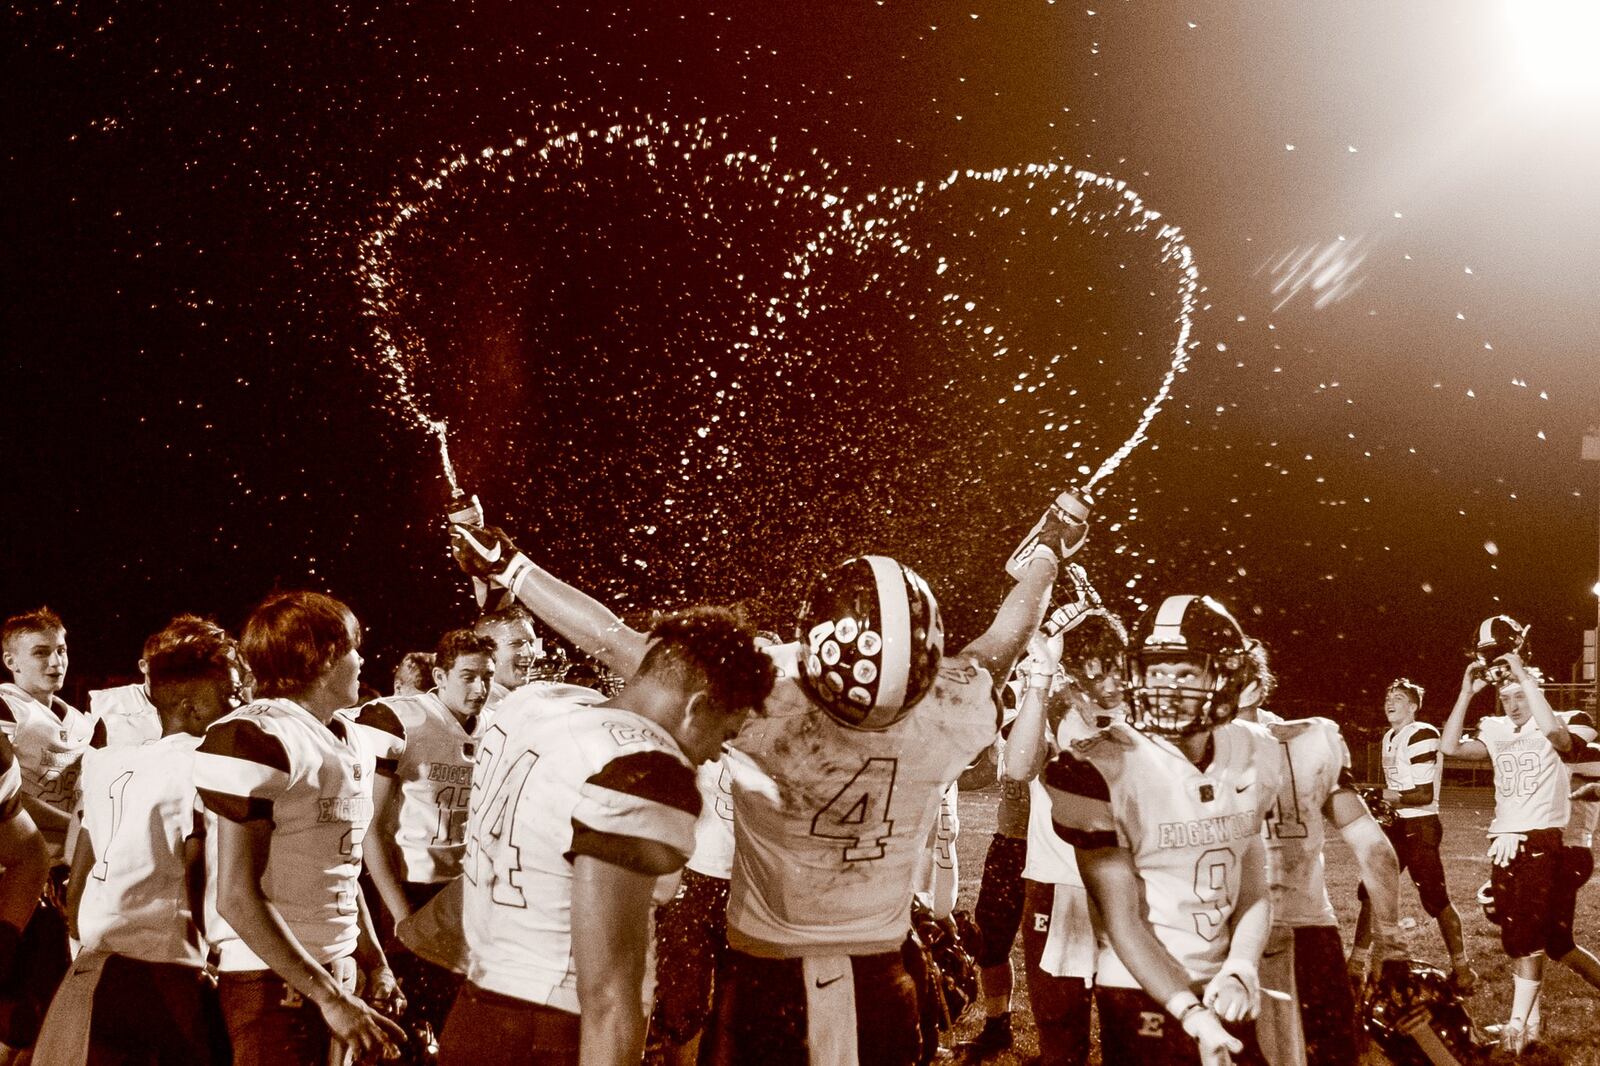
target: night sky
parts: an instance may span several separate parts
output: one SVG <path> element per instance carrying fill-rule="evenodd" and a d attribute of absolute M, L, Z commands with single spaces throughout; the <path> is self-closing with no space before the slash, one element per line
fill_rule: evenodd
<path fill-rule="evenodd" d="M 632 615 L 701 600 L 743 600 L 763 624 L 785 630 L 810 571 L 855 551 L 894 553 L 934 582 L 955 644 L 979 632 L 1004 590 L 1003 559 L 1055 490 L 1085 479 L 1130 434 L 1172 360 L 1183 302 L 1182 241 L 1199 273 L 1188 362 L 1142 446 L 1102 482 L 1085 564 L 1110 602 L 1128 612 L 1168 592 L 1212 591 L 1275 651 L 1285 708 L 1339 701 L 1374 719 L 1386 681 L 1404 672 L 1428 685 L 1433 717 L 1449 706 L 1475 621 L 1502 610 L 1534 624 L 1534 660 L 1564 681 L 1594 620 L 1598 465 L 1578 459 L 1583 429 L 1600 419 L 1600 95 L 1536 83 L 1500 3 L 783 2 L 619 7 L 562 3 L 176 4 L 12 4 L 5 29 L 5 488 L 11 506 L 0 605 L 9 614 L 47 601 L 67 618 L 78 680 L 131 671 L 143 636 L 183 609 L 233 625 L 271 587 L 320 587 L 351 601 L 368 627 L 368 680 L 385 687 L 395 656 L 472 617 L 464 582 L 448 563 L 442 517 L 448 493 L 434 441 L 400 398 L 409 387 L 426 418 L 444 418 L 461 480 L 534 558 Z M 404 377 L 383 359 L 379 328 L 395 339 Z"/>

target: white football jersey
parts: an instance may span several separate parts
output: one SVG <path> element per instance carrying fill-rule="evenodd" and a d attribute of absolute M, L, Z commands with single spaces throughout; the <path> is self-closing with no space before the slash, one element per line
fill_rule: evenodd
<path fill-rule="evenodd" d="M 404 881 L 428 884 L 452 880 L 460 874 L 471 783 L 478 742 L 486 715 L 477 715 L 470 730 L 441 700 L 435 691 L 402 697 L 390 697 L 362 706 L 356 720 L 366 725 L 381 706 L 397 717 L 405 733 L 405 750 L 392 767 L 379 763 L 378 772 L 394 779 L 398 795 L 383 811 L 376 812 L 375 832 L 382 839 L 395 841 L 401 855 Z"/>
<path fill-rule="evenodd" d="M 647 719 L 628 711 L 546 699 L 531 687 L 506 697 L 480 744 L 471 800 L 464 865 L 464 928 L 471 959 L 468 975 L 472 983 L 496 993 L 580 1014 L 572 946 L 571 908 L 574 855 L 585 854 L 628 868 L 641 840 L 665 845 L 687 860 L 694 845 L 694 825 L 700 804 L 692 768 L 670 735 Z M 675 875 L 659 879 L 657 903 L 677 888 Z"/>
<path fill-rule="evenodd" d="M 1350 756 L 1337 724 L 1325 717 L 1286 721 L 1266 710 L 1258 712 L 1258 723 L 1268 729 L 1277 744 L 1281 761 L 1277 794 L 1264 820 L 1274 923 L 1290 927 L 1338 925 L 1326 884 L 1324 851 L 1326 830 L 1323 808 L 1329 798 L 1348 778 Z"/>
<path fill-rule="evenodd" d="M 946 918 L 953 913 L 959 889 L 959 867 L 956 845 L 960 833 L 959 812 L 959 786 L 953 782 L 945 791 L 941 799 L 936 820 L 920 858 L 914 882 L 915 892 L 931 910 L 935 918 Z"/>
<path fill-rule="evenodd" d="M 75 814 L 78 798 L 78 780 L 82 756 L 89 748 L 93 732 L 93 718 L 54 696 L 48 708 L 13 683 L 0 684 L 0 731 L 10 740 L 20 769 L 23 792 L 69 816 Z M 58 857 L 63 854 L 66 842 L 65 831 L 53 830 L 42 832 L 52 855 Z"/>
<path fill-rule="evenodd" d="M 766 648 L 781 673 L 760 717 L 752 717 L 731 746 L 749 759 L 733 761 L 735 851 L 728 912 L 728 943 L 748 954 L 771 958 L 880 953 L 899 948 L 910 927 L 909 912 L 918 860 L 926 847 L 946 788 L 996 736 L 1000 712 L 990 675 L 973 659 L 945 657 L 931 691 L 902 720 L 880 731 L 847 728 L 810 701 L 797 680 L 798 644 Z"/>
<path fill-rule="evenodd" d="M 1558 712 L 1572 734 L 1574 748 L 1582 748 L 1582 752 L 1568 752 L 1572 788 L 1600 778 L 1600 752 L 1594 748 L 1597 732 L 1593 718 L 1586 712 L 1580 711 Z M 1571 800 L 1571 815 L 1563 836 L 1564 844 L 1590 849 L 1600 818 L 1600 800 Z"/>
<path fill-rule="evenodd" d="M 1564 828 L 1570 819 L 1569 785 L 1570 774 L 1559 754 L 1531 717 L 1518 729 L 1507 716 L 1486 716 L 1479 721 L 1475 736 L 1488 750 L 1496 788 L 1494 816 L 1488 828 L 1488 834 L 1528 832 L 1532 830 Z"/>
<path fill-rule="evenodd" d="M 397 759 L 403 748 L 404 736 L 358 725 L 342 711 L 325 725 L 301 706 L 284 698 L 256 701 L 211 725 L 196 754 L 195 783 L 202 801 L 216 816 L 242 822 L 265 817 L 272 822 L 271 852 L 261 886 L 298 941 L 321 964 L 351 955 L 356 945 L 361 845 L 372 819 L 372 782 L 377 759 Z M 268 967 L 243 940 L 231 935 L 220 942 L 222 971 L 257 970 Z"/>
<path fill-rule="evenodd" d="M 687 868 L 702 875 L 726 880 L 731 877 L 734 845 L 732 784 L 732 769 L 729 762 L 733 755 L 726 753 L 720 758 L 700 765 L 696 771 L 696 784 L 703 804 L 696 822 L 694 851 L 687 863 Z"/>
<path fill-rule="evenodd" d="M 1171 743 L 1118 723 L 1073 746 L 1049 764 L 1044 775 L 1058 831 L 1080 847 L 1121 847 L 1129 850 L 1142 881 L 1145 913 L 1159 941 L 1195 981 L 1207 981 L 1219 971 L 1227 956 L 1243 864 L 1253 846 L 1259 856 L 1262 821 L 1277 794 L 1280 758 L 1272 734 L 1254 724 L 1234 720 L 1212 731 L 1213 755 L 1202 770 Z M 1108 942 L 1101 945 L 1095 983 L 1111 987 L 1139 987 Z"/>
<path fill-rule="evenodd" d="M 91 716 L 102 725 L 105 731 L 105 747 L 134 746 L 155 741 L 162 737 L 162 727 L 158 712 L 143 684 L 129 684 L 108 689 L 94 690 L 89 693 L 89 707 Z"/>
<path fill-rule="evenodd" d="M 1042 884 L 1083 887 L 1083 880 L 1077 864 L 1075 849 L 1056 832 L 1052 822 L 1052 804 L 1042 778 L 1036 777 L 1028 782 L 1030 797 L 1025 865 L 1023 871 L 1023 878 Z"/>
<path fill-rule="evenodd" d="M 1441 735 L 1438 727 L 1423 721 L 1415 720 L 1400 729 L 1390 729 L 1385 733 L 1382 744 L 1382 763 L 1386 787 L 1401 794 L 1423 785 L 1432 785 L 1431 798 L 1428 803 L 1415 806 L 1394 805 L 1398 817 L 1407 818 L 1438 814 L 1443 754 L 1440 750 Z"/>
<path fill-rule="evenodd" d="M 82 946 L 152 962 L 202 967 L 205 955 L 188 896 L 185 842 L 191 837 L 208 835 L 195 787 L 195 752 L 202 738 L 180 733 L 143 745 L 88 751 L 81 766 L 83 823 L 92 844 L 95 861 L 84 884 L 79 906 L 78 928 Z"/>

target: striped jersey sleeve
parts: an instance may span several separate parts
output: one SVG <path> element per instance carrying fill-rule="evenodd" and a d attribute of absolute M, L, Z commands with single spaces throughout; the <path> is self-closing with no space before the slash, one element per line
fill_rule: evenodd
<path fill-rule="evenodd" d="M 19 810 L 21 803 L 21 774 L 11 744 L 4 736 L 0 734 L 0 822 L 9 821 Z"/>
<path fill-rule="evenodd" d="M 1044 784 L 1051 803 L 1051 819 L 1056 834 L 1073 847 L 1093 849 L 1119 846 L 1119 840 L 1111 807 L 1109 787 L 1103 775 L 1091 762 L 1064 751 L 1046 766 Z"/>
<path fill-rule="evenodd" d="M 274 800 L 289 788 L 292 776 L 290 757 L 282 741 L 253 720 L 246 718 L 227 718 L 209 728 L 196 753 L 195 778 L 197 793 L 205 806 L 219 816 L 237 822 L 271 818 Z"/>
<path fill-rule="evenodd" d="M 1441 738 L 1440 729 L 1429 723 L 1418 723 L 1410 733 L 1401 756 L 1404 762 L 1408 765 L 1413 786 L 1431 783 L 1436 780 L 1438 772 L 1438 755 Z"/>
<path fill-rule="evenodd" d="M 581 853 L 637 872 L 658 875 L 662 873 L 648 855 L 656 850 L 651 844 L 667 845 L 684 863 L 693 852 L 695 823 L 702 807 L 693 769 L 664 750 L 646 750 L 621 755 L 602 766 L 580 786 L 578 802 L 572 813 L 573 837 L 568 859 Z"/>
<path fill-rule="evenodd" d="M 376 773 L 392 777 L 397 774 L 399 761 L 405 750 L 406 732 L 403 724 L 393 708 L 383 700 L 372 700 L 354 711 L 351 719 L 356 727 L 355 733 L 376 756 Z"/>

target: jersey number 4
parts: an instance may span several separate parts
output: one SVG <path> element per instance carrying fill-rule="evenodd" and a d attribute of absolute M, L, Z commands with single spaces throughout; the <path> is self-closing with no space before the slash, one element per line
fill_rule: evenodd
<path fill-rule="evenodd" d="M 524 785 L 539 756 L 530 750 L 521 751 L 508 766 L 503 766 L 501 757 L 507 738 L 502 728 L 490 727 L 480 747 L 474 778 L 487 782 L 483 790 L 472 789 L 469 810 L 469 828 L 465 840 L 464 875 L 470 883 L 478 886 L 486 875 L 491 878 L 491 897 L 495 903 L 520 908 L 526 907 L 526 897 L 517 882 L 520 871 L 520 849 L 512 840 L 512 830 Z"/>
<path fill-rule="evenodd" d="M 1271 809 L 1267 812 L 1266 819 L 1269 835 L 1279 839 L 1300 839 L 1308 836 L 1308 828 L 1298 805 L 1298 794 L 1293 762 L 1287 742 L 1279 741 L 1283 752 L 1283 765 L 1286 771 L 1280 790 Z"/>
<path fill-rule="evenodd" d="M 812 819 L 811 836 L 844 842 L 843 857 L 845 862 L 871 861 L 883 858 L 893 827 L 889 814 L 897 769 L 897 758 L 869 758 L 849 781 Z"/>

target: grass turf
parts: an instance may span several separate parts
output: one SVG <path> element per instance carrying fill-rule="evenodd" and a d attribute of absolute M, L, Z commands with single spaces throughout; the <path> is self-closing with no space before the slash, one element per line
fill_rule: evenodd
<path fill-rule="evenodd" d="M 1479 990 L 1468 999 L 1468 1007 L 1479 1026 L 1503 1020 L 1510 1008 L 1511 968 L 1500 947 L 1497 928 L 1486 921 L 1476 902 L 1477 889 L 1488 877 L 1485 833 L 1493 807 L 1491 791 L 1447 788 L 1443 792 L 1441 816 L 1444 827 L 1442 855 L 1450 893 L 1463 922 L 1468 954 L 1480 978 Z M 1600 1065 L 1600 994 L 1565 966 L 1551 963 L 1547 967 L 1541 1008 L 1546 1048 L 1567 1063 Z M 962 881 L 959 906 L 970 909 L 976 898 L 985 854 L 995 826 L 998 789 L 963 793 L 960 806 L 961 836 L 957 843 Z M 1330 833 L 1327 857 L 1328 886 L 1348 949 L 1357 911 L 1358 870 L 1354 858 L 1336 831 Z M 1410 955 L 1448 969 L 1448 958 L 1435 924 L 1426 916 L 1408 876 L 1402 875 L 1401 924 L 1415 923 L 1405 934 Z M 1036 1033 L 1027 1006 L 1020 936 L 1012 954 L 1017 983 L 1013 1001 L 1013 1027 L 1017 1038 L 1012 1052 L 987 1059 L 996 1066 L 1012 1066 L 1037 1052 Z M 1600 945 L 1600 888 L 1590 886 L 1580 893 L 1575 926 L 1579 945 Z M 980 1009 L 972 1006 L 955 1034 L 959 1040 L 973 1037 L 983 1022 Z M 1376 1066 L 1389 1060 L 1374 1049 L 1363 1060 Z M 1090 1062 L 1100 1062 L 1097 1046 Z"/>

